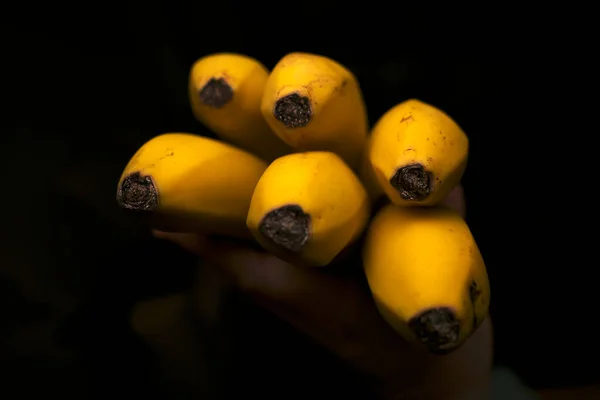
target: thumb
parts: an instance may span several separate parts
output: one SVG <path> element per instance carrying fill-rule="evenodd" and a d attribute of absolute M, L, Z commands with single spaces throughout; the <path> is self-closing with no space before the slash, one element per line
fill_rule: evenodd
<path fill-rule="evenodd" d="M 276 301 L 283 300 L 286 293 L 290 293 L 297 285 L 296 268 L 265 252 L 254 249 L 251 245 L 227 238 L 210 236 L 194 233 L 178 233 L 153 230 L 152 235 L 158 239 L 167 240 L 200 257 L 208 263 L 222 269 L 239 289 L 250 294 Z"/>
<path fill-rule="evenodd" d="M 285 302 L 293 293 L 297 293 L 302 282 L 299 278 L 299 268 L 289 264 L 266 252 L 254 248 L 246 244 L 224 238 L 211 237 L 204 248 L 200 255 L 208 262 L 221 268 L 229 275 L 240 290 L 254 296 L 270 301 Z"/>
<path fill-rule="evenodd" d="M 166 232 L 154 229 L 153 228 L 152 235 L 156 238 L 169 241 L 194 254 L 199 255 L 203 253 L 208 244 L 207 237 L 204 235 L 193 233 Z"/>

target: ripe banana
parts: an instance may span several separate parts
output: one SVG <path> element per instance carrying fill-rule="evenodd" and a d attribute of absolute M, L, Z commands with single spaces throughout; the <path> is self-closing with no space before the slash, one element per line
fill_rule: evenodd
<path fill-rule="evenodd" d="M 490 289 L 485 265 L 477 245 L 467 225 L 458 213 L 444 206 L 427 208 L 413 207 L 400 207 L 390 204 L 380 210 L 369 227 L 363 250 L 363 259 L 366 276 L 378 309 L 383 318 L 407 340 L 422 343 L 433 353 L 447 353 L 459 347 L 477 328 L 487 315 L 490 298 Z"/>
<path fill-rule="evenodd" d="M 440 203 L 459 182 L 466 168 L 468 153 L 468 138 L 459 126 L 441 110 L 417 100 L 408 100 L 387 111 L 377 122 L 372 129 L 368 153 L 368 159 L 372 172 L 362 172 L 361 177 L 367 181 L 369 174 L 375 176 L 380 187 L 393 203 L 400 205 L 417 205 L 430 206 Z"/>
<path fill-rule="evenodd" d="M 338 63 L 328 58 L 308 53 L 291 53 L 282 58 L 269 75 L 262 100 L 262 112 L 267 122 L 274 132 L 285 142 L 298 151 L 330 151 L 339 155 L 353 168 L 358 168 L 367 137 L 368 125 L 366 109 L 357 79 L 350 71 Z"/>
<path fill-rule="evenodd" d="M 215 133 L 219 138 L 242 148 L 268 161 L 292 152 L 292 149 L 273 133 L 262 116 L 260 108 L 263 93 L 268 76 L 268 69 L 255 59 L 240 54 L 226 53 L 219 53 L 204 57 L 195 62 L 191 69 L 189 79 L 189 94 L 192 110 L 196 118 Z"/>
<path fill-rule="evenodd" d="M 308 152 L 288 155 L 278 159 L 269 166 L 259 181 L 253 194 L 247 221 L 247 225 L 257 241 L 265 248 L 285 260 L 311 266 L 324 266 L 359 236 L 365 227 L 369 216 L 369 200 L 366 192 L 356 175 L 336 154 L 329 152 Z"/>
<path fill-rule="evenodd" d="M 267 166 L 265 162 L 253 155 L 230 145 L 211 139 L 184 133 L 170 133 L 158 136 L 150 140 L 139 149 L 128 163 L 119 181 L 117 192 L 117 202 L 124 209 L 139 212 L 148 219 L 152 227 L 170 232 L 187 232 L 202 231 L 239 237 L 251 237 L 245 225 L 246 218 L 255 186 Z"/>

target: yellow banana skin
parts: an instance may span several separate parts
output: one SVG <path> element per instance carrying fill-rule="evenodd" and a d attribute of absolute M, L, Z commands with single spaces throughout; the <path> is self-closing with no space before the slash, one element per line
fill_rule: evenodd
<path fill-rule="evenodd" d="M 366 109 L 357 79 L 350 71 L 338 63 L 325 57 L 307 53 L 290 53 L 281 59 L 269 75 L 262 100 L 261 109 L 266 121 L 275 133 L 285 142 L 298 151 L 330 151 L 339 155 L 354 169 L 358 168 L 367 137 L 368 125 Z"/>
<path fill-rule="evenodd" d="M 265 66 L 255 59 L 240 54 L 230 53 L 218 53 L 201 58 L 195 62 L 191 69 L 189 77 L 189 97 L 194 116 L 217 135 L 220 139 L 240 147 L 268 161 L 292 152 L 292 149 L 273 133 L 262 116 L 260 108 L 263 94 L 269 72 Z"/>
<path fill-rule="evenodd" d="M 247 221 L 247 225 L 257 241 L 267 250 L 285 260 L 307 266 L 323 266 L 329 263 L 363 232 L 369 217 L 369 202 L 367 194 L 358 178 L 340 157 L 330 152 L 308 152 L 292 154 L 279 158 L 269 166 L 259 181 L 253 194 Z"/>
<path fill-rule="evenodd" d="M 451 209 L 441 205 L 429 208 L 413 207 L 400 207 L 390 204 L 380 210 L 369 227 L 363 249 L 363 258 L 365 273 L 379 312 L 398 333 L 409 341 L 423 343 L 432 353 L 447 353 L 461 346 L 483 321 L 487 314 L 490 298 L 490 287 L 484 262 L 476 243 L 467 225 L 460 215 Z"/>
<path fill-rule="evenodd" d="M 367 173 L 362 173 L 363 179 L 372 179 L 367 176 L 376 177 L 378 185 L 394 204 L 409 206 L 415 205 L 430 206 L 440 203 L 452 189 L 459 183 L 466 168 L 469 147 L 468 138 L 459 126 L 441 110 L 417 100 L 412 99 L 404 102 L 392 108 L 381 117 L 374 126 L 371 133 L 368 157 L 372 171 Z"/>
<path fill-rule="evenodd" d="M 215 140 L 186 133 L 168 133 L 156 137 L 144 144 L 129 161 L 119 181 L 117 192 L 117 202 L 124 209 L 137 212 L 148 220 L 151 226 L 157 229 L 174 232 L 194 232 L 199 231 L 241 237 L 251 237 L 245 225 L 246 218 L 255 185 L 267 166 L 266 162 L 251 154 L 235 147 Z"/>

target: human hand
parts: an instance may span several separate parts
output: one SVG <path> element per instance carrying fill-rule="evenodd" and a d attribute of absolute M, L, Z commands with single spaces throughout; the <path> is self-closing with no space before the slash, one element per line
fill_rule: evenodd
<path fill-rule="evenodd" d="M 154 231 L 156 237 L 172 241 L 224 270 L 231 278 L 237 288 L 251 297 L 260 305 L 311 337 L 370 378 L 383 398 L 392 399 L 450 400 L 475 399 L 479 400 L 488 398 L 492 358 L 492 328 L 488 318 L 464 346 L 448 355 L 438 356 L 405 342 L 379 315 L 371 297 L 361 280 L 353 276 L 335 274 L 329 271 L 336 265 L 322 269 L 300 268 L 280 260 L 276 257 L 247 245 L 225 239 L 215 239 L 197 234 L 169 233 Z M 446 200 L 447 204 L 464 215 L 465 209 L 463 190 L 459 187 L 452 191 Z"/>

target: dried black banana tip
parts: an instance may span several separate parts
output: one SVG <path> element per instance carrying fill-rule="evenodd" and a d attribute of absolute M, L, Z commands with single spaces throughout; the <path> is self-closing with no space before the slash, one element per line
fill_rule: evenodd
<path fill-rule="evenodd" d="M 477 283 L 475 280 L 472 280 L 469 286 L 469 296 L 472 303 L 474 305 L 479 296 L 480 296 L 481 292 Z"/>
<path fill-rule="evenodd" d="M 274 109 L 274 114 L 275 118 L 288 128 L 298 128 L 306 126 L 310 123 L 312 116 L 312 111 L 310 101 L 307 97 L 301 96 L 297 93 L 293 93 L 284 97 L 283 97 L 276 101 Z"/>
<path fill-rule="evenodd" d="M 275 209 L 266 214 L 259 224 L 258 229 L 260 233 L 277 245 L 292 252 L 300 252 L 308 240 L 310 233 L 311 220 L 310 215 L 306 214 L 300 206 L 296 205 L 286 205 Z"/>
<path fill-rule="evenodd" d="M 199 90 L 199 97 L 201 102 L 206 105 L 217 109 L 222 107 L 232 100 L 234 93 L 232 87 L 222 78 L 212 78 Z"/>
<path fill-rule="evenodd" d="M 158 192 L 151 176 L 142 176 L 138 171 L 125 177 L 117 190 L 117 201 L 120 207 L 130 210 L 137 211 L 154 211 L 158 206 Z"/>
<path fill-rule="evenodd" d="M 407 200 L 422 201 L 430 194 L 431 188 L 431 175 L 422 165 L 417 163 L 418 164 L 412 164 L 399 168 L 391 178 L 390 183 L 399 193 L 402 199 Z"/>
<path fill-rule="evenodd" d="M 477 301 L 481 295 L 481 291 L 476 281 L 472 280 L 469 286 L 469 296 L 473 310 L 473 320 L 472 318 L 473 326 L 474 328 L 478 327 L 480 322 L 482 322 L 478 320 L 477 314 L 475 311 L 477 307 Z"/>
<path fill-rule="evenodd" d="M 435 308 L 427 310 L 411 319 L 408 324 L 410 328 L 421 342 L 428 348 L 430 352 L 437 354 L 445 354 L 457 348 L 459 344 L 459 335 L 460 325 L 453 311 L 448 308 Z"/>

